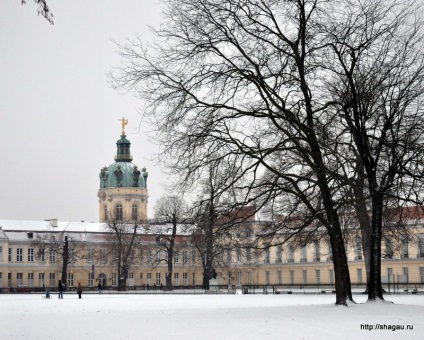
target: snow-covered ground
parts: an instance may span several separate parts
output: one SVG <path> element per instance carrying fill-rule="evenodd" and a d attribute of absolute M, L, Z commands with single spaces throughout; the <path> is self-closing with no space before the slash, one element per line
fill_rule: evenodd
<path fill-rule="evenodd" d="M 0 339 L 145 339 L 151 340 L 162 339 L 319 339 L 424 339 L 424 295 L 396 295 L 386 296 L 395 304 L 365 303 L 365 295 L 354 295 L 357 304 L 349 307 L 334 307 L 334 294 L 312 295 L 187 295 L 83 294 L 81 301 L 75 293 L 65 293 L 63 300 L 59 300 L 55 294 L 52 300 L 42 299 L 41 294 L 0 294 Z M 389 330 L 394 326 L 404 327 L 404 330 Z"/>

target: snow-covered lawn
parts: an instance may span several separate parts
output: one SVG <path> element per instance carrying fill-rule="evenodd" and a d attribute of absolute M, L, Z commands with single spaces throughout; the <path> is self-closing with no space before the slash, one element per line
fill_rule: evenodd
<path fill-rule="evenodd" d="M 354 295 L 358 304 L 348 307 L 334 307 L 334 294 L 312 295 L 188 295 L 83 294 L 81 301 L 75 293 L 65 293 L 63 300 L 59 300 L 55 294 L 52 300 L 43 299 L 40 294 L 0 294 L 0 339 L 78 339 L 146 339 L 150 340 L 163 339 L 324 339 L 424 339 L 424 295 L 396 295 L 386 296 L 395 304 L 365 304 L 365 295 Z M 386 327 L 401 326 L 404 330 L 375 329 L 368 330 L 371 326 Z"/>

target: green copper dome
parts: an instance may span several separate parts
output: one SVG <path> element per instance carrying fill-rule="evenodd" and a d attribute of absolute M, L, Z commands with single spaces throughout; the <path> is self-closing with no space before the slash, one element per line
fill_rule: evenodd
<path fill-rule="evenodd" d="M 147 188 L 147 180 L 148 174 L 145 168 L 140 171 L 136 165 L 132 163 L 132 157 L 130 153 L 130 142 L 127 140 L 125 135 L 121 135 L 121 137 L 117 142 L 117 154 L 115 157 L 115 162 L 108 167 L 102 168 L 99 175 L 100 179 L 100 188 L 123 187 L 134 187 Z"/>

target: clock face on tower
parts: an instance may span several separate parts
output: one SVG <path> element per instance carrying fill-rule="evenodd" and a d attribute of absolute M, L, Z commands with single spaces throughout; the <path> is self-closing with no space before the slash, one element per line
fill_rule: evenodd
<path fill-rule="evenodd" d="M 102 200 L 105 201 L 106 199 L 106 194 L 104 191 L 101 195 Z"/>

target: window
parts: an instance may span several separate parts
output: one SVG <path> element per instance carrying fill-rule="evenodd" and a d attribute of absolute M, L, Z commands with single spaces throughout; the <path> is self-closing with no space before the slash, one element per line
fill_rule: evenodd
<path fill-rule="evenodd" d="M 307 262 L 307 247 L 306 245 L 302 247 L 301 250 L 301 260 L 299 261 L 303 262 Z"/>
<path fill-rule="evenodd" d="M 293 263 L 294 261 L 294 248 L 293 244 L 289 244 L 288 249 L 288 257 L 287 261 L 290 263 Z"/>
<path fill-rule="evenodd" d="M 112 273 L 112 278 L 111 282 L 112 286 L 116 286 L 117 284 L 117 273 Z"/>
<path fill-rule="evenodd" d="M 251 260 L 251 250 L 252 249 L 248 248 L 246 250 L 246 261 L 248 264 Z"/>
<path fill-rule="evenodd" d="M 115 248 L 113 251 L 112 249 L 112 262 L 115 263 L 116 263 L 117 260 L 118 262 L 118 254 Z"/>
<path fill-rule="evenodd" d="M 162 273 L 158 272 L 156 274 L 156 284 L 157 286 L 161 284 L 161 274 Z"/>
<path fill-rule="evenodd" d="M 147 263 L 151 263 L 152 261 L 153 256 L 152 251 L 153 250 L 148 250 L 146 251 L 147 255 L 146 253 L 147 257 L 146 255 L 147 259 Z"/>
<path fill-rule="evenodd" d="M 17 285 L 23 285 L 23 273 L 17 273 L 17 277 L 16 275 L 17 281 Z"/>
<path fill-rule="evenodd" d="M 282 271 L 280 270 L 278 270 L 278 284 L 282 285 L 281 284 L 283 283 L 282 276 Z"/>
<path fill-rule="evenodd" d="M 148 285 L 152 285 L 152 276 L 150 272 L 148 273 L 147 274 L 147 281 Z"/>
<path fill-rule="evenodd" d="M 418 252 L 417 257 L 424 257 L 424 237 L 419 237 L 418 244 Z"/>
<path fill-rule="evenodd" d="M 393 257 L 393 248 L 391 239 L 387 238 L 385 238 L 385 257 L 389 259 L 392 259 Z"/>
<path fill-rule="evenodd" d="M 93 262 L 94 260 L 94 250 L 95 249 L 91 248 L 89 249 L 88 250 L 88 262 Z"/>
<path fill-rule="evenodd" d="M 307 276 L 307 270 L 303 269 L 305 270 L 302 270 L 303 282 L 303 284 L 307 284 L 308 283 Z"/>
<path fill-rule="evenodd" d="M 270 273 L 271 272 L 267 271 L 265 273 L 266 280 L 266 284 L 269 285 L 270 283 Z"/>
<path fill-rule="evenodd" d="M 121 204 L 117 204 L 115 208 L 115 216 L 117 221 L 122 221 L 123 219 L 123 209 Z"/>
<path fill-rule="evenodd" d="M 3 248 L 4 247 L 0 246 L 0 262 L 4 261 L 3 260 Z"/>
<path fill-rule="evenodd" d="M 388 282 L 390 283 L 394 283 L 394 280 L 395 278 L 393 274 L 393 268 L 389 268 L 391 267 L 387 268 L 387 272 Z"/>
<path fill-rule="evenodd" d="M 231 263 L 232 259 L 232 254 L 231 249 L 227 249 L 227 262 L 230 263 Z"/>
<path fill-rule="evenodd" d="M 140 249 L 139 257 L 140 263 L 143 263 L 144 257 L 144 253 L 143 249 Z M 106 258 L 106 263 L 107 261 L 107 256 Z"/>
<path fill-rule="evenodd" d="M 265 248 L 264 259 L 264 263 L 270 263 L 270 250 L 268 247 L 266 250 Z"/>
<path fill-rule="evenodd" d="M 331 241 L 329 240 L 327 240 L 327 261 L 332 261 L 333 258 L 332 253 Z"/>
<path fill-rule="evenodd" d="M 192 285 L 195 285 L 195 273 L 192 273 Z"/>
<path fill-rule="evenodd" d="M 94 285 L 94 275 L 91 271 L 89 274 L 88 272 L 88 283 L 89 287 L 93 287 Z M 112 277 L 113 275 L 115 273 L 112 273 Z M 112 284 L 113 286 L 113 281 Z"/>
<path fill-rule="evenodd" d="M 54 251 L 52 250 L 50 250 L 50 253 L 49 258 L 50 262 L 55 262 L 56 258 L 56 255 Z"/>
<path fill-rule="evenodd" d="M 318 284 L 322 283 L 320 281 L 320 275 L 321 277 L 320 272 L 320 271 L 321 270 L 317 269 L 315 271 L 316 276 L 315 274 L 316 278 L 316 284 L 320 285 Z"/>
<path fill-rule="evenodd" d="M 160 262 L 161 260 L 161 250 L 157 250 L 156 257 L 157 262 Z"/>
<path fill-rule="evenodd" d="M 12 262 L 12 248 L 8 248 L 8 262 Z"/>
<path fill-rule="evenodd" d="M 23 248 L 17 248 L 16 251 L 16 261 L 18 262 L 22 262 L 23 260 Z"/>
<path fill-rule="evenodd" d="M 174 254 L 174 263 L 178 263 L 179 261 L 179 254 L 178 250 L 175 250 L 173 256 Z"/>
<path fill-rule="evenodd" d="M 55 277 L 55 273 L 49 273 L 49 285 L 50 287 L 54 287 L 56 286 Z"/>
<path fill-rule="evenodd" d="M 242 252 L 241 248 L 237 248 L 236 251 L 237 258 L 237 262 L 241 262 L 242 260 Z M 268 251 L 269 253 L 269 248 Z"/>
<path fill-rule="evenodd" d="M 183 252 L 183 263 L 187 263 L 188 261 L 188 253 L 185 249 Z"/>
<path fill-rule="evenodd" d="M 251 284 L 252 282 L 252 275 L 250 271 L 248 271 L 247 274 L 247 284 Z"/>
<path fill-rule="evenodd" d="M 73 287 L 74 285 L 74 274 L 70 272 L 68 272 L 68 274 L 67 283 L 69 287 Z"/>
<path fill-rule="evenodd" d="M 295 274 L 293 269 L 291 269 L 290 272 L 290 281 L 291 285 L 294 285 L 295 281 L 295 277 L 294 273 Z"/>
<path fill-rule="evenodd" d="M 194 264 L 196 261 L 196 251 L 194 250 L 192 250 L 192 263 Z"/>
<path fill-rule="evenodd" d="M 362 250 L 362 241 L 359 239 L 356 240 L 356 245 L 355 250 L 356 248 L 355 260 L 361 261 L 363 259 Z"/>
<path fill-rule="evenodd" d="M 274 262 L 278 263 L 281 263 L 282 261 L 282 245 L 278 245 L 277 247 L 276 254 L 276 261 Z"/>
<path fill-rule="evenodd" d="M 357 274 L 358 284 L 362 284 L 363 283 L 362 268 L 357 268 Z"/>
<path fill-rule="evenodd" d="M 330 284 L 334 284 L 334 269 L 329 269 L 329 282 Z"/>
<path fill-rule="evenodd" d="M 402 270 L 404 278 L 404 280 L 406 284 L 409 283 L 409 272 L 408 267 L 403 267 Z"/>
<path fill-rule="evenodd" d="M 108 212 L 107 205 L 104 205 L 104 220 L 108 220 Z"/>
<path fill-rule="evenodd" d="M 28 285 L 32 287 L 34 284 L 34 274 L 32 273 L 28 273 Z"/>
<path fill-rule="evenodd" d="M 3 278 L 2 272 L 0 272 L 0 287 L 2 287 L 2 276 Z"/>
<path fill-rule="evenodd" d="M 179 284 L 179 273 L 174 273 L 174 285 L 178 286 Z"/>
<path fill-rule="evenodd" d="M 134 274 L 135 273 L 131 272 L 129 273 L 128 274 L 128 285 L 130 286 L 134 286 Z"/>
<path fill-rule="evenodd" d="M 144 284 L 143 283 L 143 273 L 140 273 L 140 285 Z"/>
<path fill-rule="evenodd" d="M 409 243 L 407 238 L 403 238 L 401 241 L 401 255 L 400 253 L 401 258 L 409 258 L 409 256 L 408 247 Z"/>
<path fill-rule="evenodd" d="M 38 283 L 39 287 L 44 287 L 45 281 L 45 274 L 43 273 L 39 273 L 38 275 L 39 285 Z"/>
<path fill-rule="evenodd" d="M 314 244 L 314 262 L 320 262 L 320 242 L 318 241 L 317 240 Z"/>
<path fill-rule="evenodd" d="M 420 283 L 423 284 L 424 284 L 424 267 L 420 267 Z"/>
<path fill-rule="evenodd" d="M 135 203 L 133 206 L 132 204 L 132 219 L 137 221 L 138 219 L 138 207 Z"/>
<path fill-rule="evenodd" d="M 188 285 L 188 275 L 187 273 L 183 273 L 183 285 L 186 286 Z"/>
<path fill-rule="evenodd" d="M 108 262 L 108 258 L 107 251 L 106 249 L 102 248 L 100 252 L 101 257 L 101 261 L 102 263 L 106 263 Z"/>
<path fill-rule="evenodd" d="M 242 277 L 242 273 L 241 271 L 237 271 L 236 274 L 236 281 L 237 285 L 240 285 L 241 283 Z"/>
<path fill-rule="evenodd" d="M 39 259 L 41 262 L 45 262 L 45 250 L 46 249 L 42 248 L 38 250 L 39 258 Z"/>

